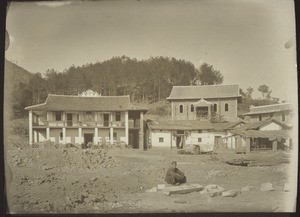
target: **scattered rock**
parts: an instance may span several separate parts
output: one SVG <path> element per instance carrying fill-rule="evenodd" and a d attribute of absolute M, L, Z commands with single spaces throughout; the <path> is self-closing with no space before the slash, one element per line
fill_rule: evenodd
<path fill-rule="evenodd" d="M 153 188 L 146 190 L 146 194 L 147 193 L 157 192 L 157 187 L 153 187 Z"/>
<path fill-rule="evenodd" d="M 78 150 L 78 147 L 71 143 L 68 143 L 64 146 L 67 148 L 77 148 Z"/>
<path fill-rule="evenodd" d="M 241 190 L 242 191 L 252 191 L 250 190 L 254 187 L 252 186 L 244 186 L 246 187 L 242 187 Z"/>
<path fill-rule="evenodd" d="M 42 168 L 42 170 L 50 170 L 54 168 L 55 167 L 51 166 L 44 165 Z"/>
<path fill-rule="evenodd" d="M 209 191 L 215 189 L 224 189 L 224 188 L 218 185 L 215 184 L 211 184 L 206 186 L 205 185 L 204 189 Z"/>
<path fill-rule="evenodd" d="M 228 161 L 224 162 L 230 165 L 239 166 L 245 166 L 247 167 L 250 163 L 250 161 L 246 159 L 235 159 L 233 160 Z"/>
<path fill-rule="evenodd" d="M 164 190 L 166 186 L 165 184 L 158 184 L 157 187 L 158 190 Z"/>
<path fill-rule="evenodd" d="M 210 197 L 214 197 L 218 196 L 222 194 L 222 192 L 226 191 L 227 190 L 222 187 L 214 184 L 210 184 L 212 185 L 207 185 L 204 189 L 204 190 L 199 193 L 202 195 L 206 195 Z"/>
<path fill-rule="evenodd" d="M 106 201 L 113 203 L 117 202 L 117 198 L 115 194 L 111 193 L 106 193 L 105 198 Z"/>
<path fill-rule="evenodd" d="M 240 193 L 240 191 L 235 189 L 234 190 L 230 190 L 222 192 L 222 196 L 225 197 L 233 197 L 238 196 L 236 195 Z"/>
<path fill-rule="evenodd" d="M 97 177 L 93 177 L 95 178 L 91 178 L 90 181 L 91 182 L 93 182 L 97 180 Z"/>
<path fill-rule="evenodd" d="M 260 187 L 260 190 L 263 191 L 274 191 L 272 184 L 273 183 L 268 182 L 266 183 L 262 183 Z"/>

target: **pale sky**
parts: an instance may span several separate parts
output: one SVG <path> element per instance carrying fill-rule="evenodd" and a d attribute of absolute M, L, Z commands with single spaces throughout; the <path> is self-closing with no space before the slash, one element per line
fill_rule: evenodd
<path fill-rule="evenodd" d="M 45 73 L 47 69 L 55 69 L 61 71 L 73 65 L 78 66 L 88 63 L 110 59 L 114 56 L 120 56 L 125 55 L 139 60 L 148 58 L 152 56 L 166 56 L 191 61 L 197 68 L 204 62 L 211 64 L 225 76 L 224 84 L 238 83 L 244 89 L 250 86 L 254 88 L 255 97 L 260 96 L 257 89 L 260 84 L 265 84 L 271 87 L 272 96 L 284 99 L 292 99 L 296 97 L 297 91 L 296 49 L 295 45 L 288 49 L 284 47 L 285 43 L 295 35 L 294 4 L 292 0 L 179 0 L 150 1 L 117 0 L 113 1 L 99 1 L 39 3 L 34 2 L 26 3 L 11 3 L 7 17 L 7 29 L 11 38 L 11 43 L 6 55 L 6 59 L 17 61 L 17 64 L 29 71 Z"/>

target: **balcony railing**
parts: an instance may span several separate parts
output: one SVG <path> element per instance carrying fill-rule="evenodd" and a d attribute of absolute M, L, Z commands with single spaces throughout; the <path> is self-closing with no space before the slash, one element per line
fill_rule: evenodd
<path fill-rule="evenodd" d="M 43 123 L 42 122 L 36 123 L 38 122 L 33 122 L 33 126 L 39 126 L 60 127 L 125 127 L 125 122 L 121 121 L 112 121 L 114 122 L 106 121 L 72 121 L 68 120 L 66 121 L 47 121 Z"/>

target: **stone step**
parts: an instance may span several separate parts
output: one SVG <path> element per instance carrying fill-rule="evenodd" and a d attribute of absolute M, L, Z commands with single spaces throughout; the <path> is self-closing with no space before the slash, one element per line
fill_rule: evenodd
<path fill-rule="evenodd" d="M 165 187 L 164 192 L 164 194 L 168 195 L 168 196 L 172 194 L 187 194 L 192 192 L 199 191 L 203 190 L 203 186 L 199 184 L 191 184 L 187 185 L 177 186 Z"/>

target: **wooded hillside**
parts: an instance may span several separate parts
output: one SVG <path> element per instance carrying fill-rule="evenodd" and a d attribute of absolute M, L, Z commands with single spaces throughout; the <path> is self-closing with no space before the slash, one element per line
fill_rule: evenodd
<path fill-rule="evenodd" d="M 160 57 L 155 57 L 145 60 L 136 60 L 124 56 L 120 57 L 113 57 L 112 59 L 92 64 L 87 64 L 80 67 L 72 66 L 62 72 L 57 71 L 53 69 L 48 70 L 44 77 L 40 73 L 32 74 L 10 62 L 6 61 L 5 69 L 8 74 L 13 74 L 12 83 L 14 87 L 13 92 L 14 104 L 13 109 L 14 116 L 18 118 L 27 115 L 24 109 L 26 106 L 44 102 L 49 93 L 56 94 L 76 95 L 88 89 L 91 89 L 105 95 L 130 95 L 131 102 L 156 102 L 166 98 L 174 85 L 190 85 L 196 77 L 197 71 L 192 63 L 184 60 L 178 60 L 174 58 Z"/>
<path fill-rule="evenodd" d="M 198 85 L 219 84 L 223 82 L 223 75 L 211 65 L 205 63 L 197 69 L 191 62 L 179 59 L 164 57 L 154 57 L 144 60 L 133 59 L 125 56 L 120 57 L 114 57 L 109 60 L 98 62 L 77 67 L 73 66 L 61 72 L 51 69 L 44 74 L 38 73 L 33 74 L 11 62 L 5 60 L 5 69 L 6 81 L 9 85 L 12 95 L 13 118 L 20 118 L 27 117 L 27 113 L 24 108 L 27 106 L 45 102 L 49 93 L 55 94 L 76 95 L 81 92 L 90 89 L 107 96 L 112 95 L 130 95 L 131 102 L 135 103 L 146 104 L 159 102 L 157 108 L 152 108 L 150 113 L 158 113 L 167 114 L 168 112 L 164 103 L 166 97 L 168 97 L 173 86 L 180 85 Z M 246 104 L 239 105 L 241 112 L 248 111 L 250 101 L 246 100 Z M 164 111 L 160 111 L 162 107 Z"/>

